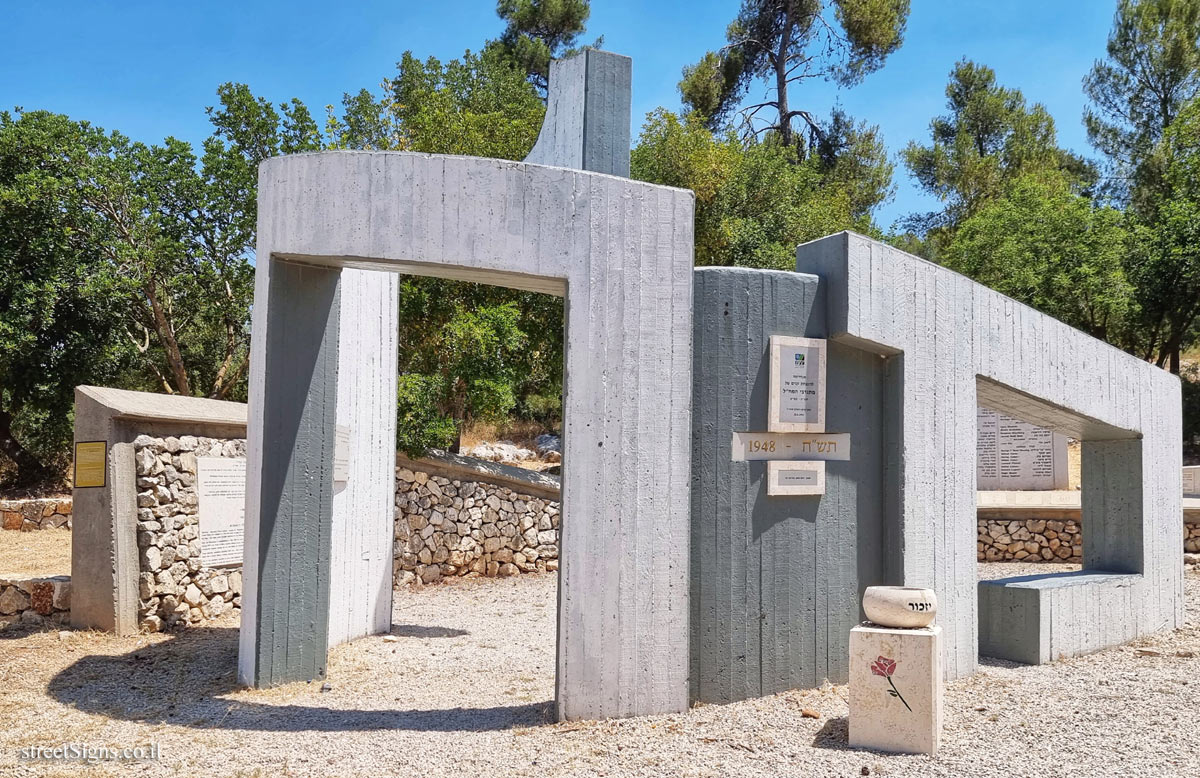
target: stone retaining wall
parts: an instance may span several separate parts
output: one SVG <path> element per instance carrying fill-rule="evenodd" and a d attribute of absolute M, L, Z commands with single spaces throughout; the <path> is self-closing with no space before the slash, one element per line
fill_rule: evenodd
<path fill-rule="evenodd" d="M 70 576 L 59 576 L 32 578 L 22 578 L 0 575 L 0 626 L 18 622 L 38 626 L 47 623 L 65 623 L 69 620 L 70 608 Z"/>
<path fill-rule="evenodd" d="M 1044 561 L 1076 563 L 1082 562 L 1082 522 L 1077 518 L 1007 520 L 992 518 L 979 518 L 977 524 L 977 562 L 1023 561 L 1028 562 Z M 1183 526 L 1184 551 L 1188 554 L 1200 553 L 1200 522 L 1185 522 Z"/>
<path fill-rule="evenodd" d="M 461 480 L 397 467 L 395 528 L 394 577 L 396 585 L 432 583 L 444 577 L 504 577 L 526 572 L 558 570 L 559 502 L 515 491 L 508 487 L 481 481 Z"/>
<path fill-rule="evenodd" d="M 241 606 L 241 568 L 209 568 L 202 565 L 199 538 L 198 500 L 196 488 L 197 457 L 245 457 L 245 441 L 190 436 L 155 438 L 143 435 L 134 440 L 138 510 L 139 584 L 138 620 L 142 631 L 153 631 L 176 625 L 199 623 Z"/>
<path fill-rule="evenodd" d="M 16 500 L 0 500 L 0 529 L 29 531 L 39 529 L 70 528 L 72 501 L 70 497 L 57 497 Z"/>

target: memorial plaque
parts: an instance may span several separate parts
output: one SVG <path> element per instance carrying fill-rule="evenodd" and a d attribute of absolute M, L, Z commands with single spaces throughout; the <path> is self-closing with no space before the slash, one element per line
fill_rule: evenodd
<path fill-rule="evenodd" d="M 731 456 L 733 461 L 794 460 L 806 461 L 850 460 L 850 433 L 822 434 L 759 432 L 733 432 Z"/>
<path fill-rule="evenodd" d="M 335 441 L 333 465 L 333 479 L 335 483 L 344 483 L 348 481 L 349 471 L 349 459 L 350 431 L 348 426 L 342 425 L 335 425 Z"/>
<path fill-rule="evenodd" d="M 104 487 L 106 483 L 106 464 L 107 442 L 103 441 L 77 442 L 75 448 L 74 488 L 98 487 Z"/>
<path fill-rule="evenodd" d="M 770 377 L 768 408 L 768 430 L 774 432 L 825 432 L 826 364 L 826 340 L 781 336 L 771 336 L 769 345 Z"/>
<path fill-rule="evenodd" d="M 1011 490 L 1059 490 L 1068 488 L 1067 457 L 1067 437 L 987 408 L 979 407 L 977 411 L 977 489 L 984 491 Z"/>
<path fill-rule="evenodd" d="M 1184 495 L 1191 496 L 1200 496 L 1200 466 L 1184 466 L 1182 469 L 1182 491 Z"/>
<path fill-rule="evenodd" d="M 246 458 L 198 457 L 197 465 L 198 515 L 202 565 L 212 567 L 243 564 L 244 517 L 246 476 Z"/>
<path fill-rule="evenodd" d="M 767 492 L 769 496 L 790 496 L 821 495 L 825 493 L 825 461 L 801 462 L 769 461 L 767 468 Z"/>

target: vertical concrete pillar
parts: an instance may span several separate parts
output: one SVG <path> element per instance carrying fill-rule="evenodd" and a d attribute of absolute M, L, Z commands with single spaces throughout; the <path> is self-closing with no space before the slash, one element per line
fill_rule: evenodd
<path fill-rule="evenodd" d="M 691 525 L 690 690 L 692 700 L 722 703 L 848 679 L 846 636 L 860 618 L 861 595 L 866 586 L 884 582 L 887 509 L 884 455 L 887 443 L 888 362 L 876 355 L 835 342 L 828 343 L 826 429 L 852 435 L 851 461 L 827 463 L 824 496 L 767 496 L 765 462 L 731 462 L 730 440 L 734 431 L 766 430 L 770 374 L 767 353 L 771 335 L 826 337 L 823 291 L 818 277 L 799 273 L 727 268 L 702 268 L 695 271 Z"/>
<path fill-rule="evenodd" d="M 1140 573 L 1144 571 L 1145 554 L 1142 482 L 1143 445 L 1140 439 L 1131 440 L 1083 441 L 1081 449 L 1081 515 L 1083 530 L 1083 561 L 1086 568 L 1115 572 Z"/>
<path fill-rule="evenodd" d="M 250 392 L 251 401 L 248 452 L 247 514 L 244 563 L 245 576 L 255 580 L 243 602 L 242 648 L 239 672 L 242 682 L 261 687 L 324 676 L 329 616 L 329 588 L 337 380 L 340 270 L 285 262 L 261 255 L 254 313 L 263 342 L 256 341 Z"/>

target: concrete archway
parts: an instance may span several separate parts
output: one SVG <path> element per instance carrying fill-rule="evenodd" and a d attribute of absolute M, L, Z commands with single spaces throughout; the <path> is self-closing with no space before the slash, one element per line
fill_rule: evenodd
<path fill-rule="evenodd" d="M 688 507 L 690 440 L 693 194 L 603 173 L 497 160 L 391 152 L 330 152 L 270 159 L 260 167 L 258 240 L 249 426 L 244 608 L 238 676 L 255 687 L 321 677 L 328 643 L 388 629 L 390 622 L 392 479 L 395 389 L 394 280 L 373 270 L 454 278 L 567 296 L 567 345 L 564 405 L 563 537 L 559 589 L 557 707 L 559 718 L 597 718 L 684 710 L 687 706 Z M 559 164 L 596 160 L 614 172 L 628 169 L 628 60 L 597 51 L 555 66 L 548 119 L 532 158 Z M 349 478 L 335 497 L 333 458 L 338 425 L 346 427 Z M 331 604 L 350 610 L 331 630 Z M 385 559 L 370 556 L 384 536 Z"/>

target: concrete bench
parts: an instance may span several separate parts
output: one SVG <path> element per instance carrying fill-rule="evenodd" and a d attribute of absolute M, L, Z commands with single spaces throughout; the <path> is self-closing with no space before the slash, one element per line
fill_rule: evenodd
<path fill-rule="evenodd" d="M 1145 595 L 1143 575 L 1095 570 L 1083 570 L 1074 572 L 1024 576 L 982 581 L 978 585 L 979 611 L 979 655 L 1032 664 L 1046 663 L 1064 657 L 1081 655 L 1126 642 L 1138 636 L 1138 624 L 1134 615 L 1139 599 Z"/>

